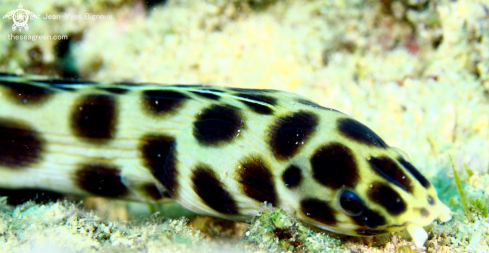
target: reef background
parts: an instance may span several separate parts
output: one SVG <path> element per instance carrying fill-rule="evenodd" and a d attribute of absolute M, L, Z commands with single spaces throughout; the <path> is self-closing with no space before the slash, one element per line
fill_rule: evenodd
<path fill-rule="evenodd" d="M 40 15 L 40 19 L 29 21 L 29 31 L 12 32 L 12 20 L 0 18 L 0 71 L 22 74 L 35 74 L 100 81 L 117 81 L 220 85 L 236 87 L 278 89 L 299 93 L 324 106 L 334 108 L 354 117 L 380 134 L 389 145 L 401 148 L 424 175 L 437 187 L 441 200 L 449 205 L 456 214 L 450 223 L 428 227 L 430 237 L 425 249 L 415 249 L 408 236 L 403 232 L 369 238 L 348 237 L 314 232 L 297 225 L 284 214 L 266 212 L 250 225 L 192 216 L 190 222 L 184 219 L 166 220 L 161 216 L 180 217 L 179 207 L 150 207 L 146 205 L 93 198 L 85 200 L 83 206 L 65 202 L 38 205 L 31 203 L 14 208 L 4 202 L 0 208 L 0 252 L 59 252 L 70 251 L 133 252 L 242 250 L 261 252 L 301 251 L 406 252 L 487 252 L 489 248 L 489 221 L 482 209 L 475 204 L 465 214 L 461 206 L 448 154 L 453 156 L 466 195 L 472 200 L 487 204 L 489 189 L 489 0 L 332 0 L 328 1 L 312 0 L 248 0 L 242 1 L 208 0 L 131 1 L 125 0 L 91 1 L 23 0 L 23 8 Z M 16 41 L 8 39 L 8 35 L 69 35 L 69 40 Z M 19 1 L 3 0 L 0 9 L 2 15 L 17 8 Z M 85 14 L 112 16 L 112 19 L 85 19 Z M 43 19 L 47 15 L 63 15 L 62 19 Z M 77 20 L 65 18 L 65 14 L 82 16 Z M 161 214 L 148 216 L 157 209 Z"/>

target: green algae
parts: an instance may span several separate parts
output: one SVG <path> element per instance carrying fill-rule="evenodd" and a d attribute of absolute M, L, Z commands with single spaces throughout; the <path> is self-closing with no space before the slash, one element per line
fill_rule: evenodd
<path fill-rule="evenodd" d="M 245 236 L 239 247 L 243 247 L 247 251 L 253 251 L 257 250 L 267 252 L 282 252 L 286 251 L 297 252 L 350 252 L 345 246 L 342 246 L 341 240 L 329 236 L 324 233 L 314 231 L 303 225 L 294 218 L 281 209 L 274 210 L 266 210 L 258 216 L 255 219 L 245 232 Z"/>
<path fill-rule="evenodd" d="M 117 252 L 119 247 L 141 251 L 154 251 L 161 248 L 168 252 L 177 251 L 191 251 L 199 246 L 206 246 L 201 233 L 187 226 L 188 220 L 184 218 L 174 220 L 162 219 L 154 219 L 130 223 L 122 221 L 103 219 L 92 212 L 85 211 L 78 205 L 64 201 L 42 205 L 36 205 L 30 202 L 17 207 L 11 211 L 0 211 L 0 246 L 2 252 L 17 251 L 23 251 L 28 248 L 45 247 L 52 249 L 62 249 L 72 251 L 84 252 L 106 248 L 105 252 Z M 51 246 L 51 242 L 57 242 Z M 202 252 L 209 252 L 204 249 Z"/>
<path fill-rule="evenodd" d="M 488 208 L 489 210 L 488 204 L 486 198 L 482 197 L 481 198 L 471 199 L 469 197 L 469 201 L 471 205 L 475 210 L 477 213 L 481 213 L 479 214 L 483 216 L 481 217 L 487 218 L 489 215 Z"/>
<path fill-rule="evenodd" d="M 460 195 L 460 199 L 462 203 L 462 207 L 463 207 L 465 213 L 468 213 L 469 211 L 468 205 L 467 203 L 467 199 L 465 195 L 463 190 L 462 185 L 458 172 L 455 167 L 455 164 L 451 155 L 449 155 L 450 160 L 451 162 L 454 175 L 454 177 L 459 195 Z"/>
<path fill-rule="evenodd" d="M 486 197 L 484 196 L 472 198 L 467 196 L 466 195 L 462 186 L 462 181 L 455 166 L 455 164 L 451 155 L 449 155 L 454 175 L 454 178 L 460 198 L 464 212 L 467 216 L 471 212 L 482 216 L 483 218 L 487 218 L 489 214 L 489 209 Z M 463 165 L 469 176 L 473 176 L 475 175 L 472 169 L 466 164 Z M 455 204 L 452 200 L 452 205 Z"/>

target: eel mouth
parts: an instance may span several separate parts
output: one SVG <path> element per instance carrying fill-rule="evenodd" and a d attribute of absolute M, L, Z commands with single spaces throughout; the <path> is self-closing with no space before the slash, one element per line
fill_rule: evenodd
<path fill-rule="evenodd" d="M 406 229 L 416 246 L 416 247 L 421 248 L 424 244 L 428 238 L 428 234 L 427 233 L 424 229 L 422 225 L 410 222 L 406 222 Z M 452 213 L 448 206 L 442 204 L 440 213 L 439 214 L 437 218 L 442 222 L 446 222 L 451 220 L 452 216 Z"/>
<path fill-rule="evenodd" d="M 446 222 L 451 220 L 452 216 L 452 212 L 449 207 L 444 204 L 443 203 L 442 209 L 438 217 L 438 219 L 442 222 Z"/>
<path fill-rule="evenodd" d="M 419 248 L 423 247 L 424 244 L 428 238 L 428 234 L 427 233 L 422 226 L 416 224 L 410 223 L 408 223 L 406 227 L 407 232 L 408 232 L 417 248 Z"/>

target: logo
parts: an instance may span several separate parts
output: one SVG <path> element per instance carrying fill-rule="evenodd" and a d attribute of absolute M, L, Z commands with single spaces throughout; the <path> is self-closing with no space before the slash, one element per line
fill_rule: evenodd
<path fill-rule="evenodd" d="M 18 8 L 18 9 L 10 11 L 4 17 L 3 15 L 4 20 L 6 18 L 13 19 L 14 25 L 13 23 L 12 30 L 15 31 L 18 27 L 20 32 L 21 31 L 23 27 L 27 32 L 29 29 L 29 27 L 27 23 L 29 20 L 37 19 L 40 17 L 39 16 L 30 11 L 23 9 L 23 7 L 21 3 L 19 3 Z"/>

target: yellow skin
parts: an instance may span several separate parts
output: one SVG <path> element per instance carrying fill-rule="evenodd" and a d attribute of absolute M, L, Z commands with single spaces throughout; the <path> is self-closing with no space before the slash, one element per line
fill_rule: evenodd
<path fill-rule="evenodd" d="M 411 164 L 366 126 L 338 111 L 322 107 L 295 94 L 278 91 L 248 90 L 206 86 L 173 86 L 102 83 L 87 83 L 70 80 L 53 80 L 38 76 L 28 77 L 0 74 L 0 188 L 37 188 L 70 194 L 93 195 L 148 202 L 166 201 L 170 198 L 196 213 L 227 219 L 244 221 L 259 213 L 264 202 L 283 209 L 310 225 L 342 234 L 365 236 L 407 229 L 417 246 L 421 247 L 428 237 L 423 228 L 437 218 L 447 222 L 451 217 L 450 210 L 439 200 L 435 189 Z"/>
<path fill-rule="evenodd" d="M 417 247 L 422 247 L 428 236 L 423 227 L 429 225 L 437 218 L 443 222 L 451 220 L 451 212 L 449 208 L 438 199 L 436 190 L 431 184 L 426 188 L 421 185 L 413 176 L 412 180 L 414 189 L 412 194 L 405 191 L 399 187 L 392 187 L 406 204 L 406 211 L 398 215 L 392 215 L 381 205 L 370 200 L 367 195 L 368 189 L 372 189 L 372 182 L 389 182 L 379 175 L 367 170 L 360 170 L 360 181 L 353 190 L 364 202 L 364 208 L 375 210 L 381 214 L 386 220 L 385 224 L 377 227 L 367 233 L 375 234 L 385 232 L 394 232 L 406 228 L 409 233 L 412 237 Z M 336 214 L 336 218 L 340 221 L 335 227 L 327 226 L 310 218 L 298 211 L 298 215 L 301 220 L 320 228 L 343 234 L 354 235 L 359 235 L 356 226 L 352 224 L 350 216 L 341 211 Z M 357 145 L 354 153 L 356 157 L 366 157 L 362 160 L 365 167 L 369 166 L 367 161 L 369 157 L 376 156 L 389 157 L 394 160 L 398 160 L 402 156 L 393 149 L 377 150 L 368 149 Z M 331 196 L 331 200 L 332 205 L 335 210 L 342 210 L 340 204 L 337 200 L 341 190 L 331 191 L 312 182 L 305 184 L 309 186 L 304 192 L 313 193 L 318 196 Z M 406 173 L 409 177 L 413 175 Z M 363 228 L 368 230 L 368 226 Z"/>

